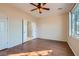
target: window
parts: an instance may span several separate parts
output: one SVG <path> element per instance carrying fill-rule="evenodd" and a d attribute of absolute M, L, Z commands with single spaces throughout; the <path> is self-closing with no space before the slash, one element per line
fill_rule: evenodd
<path fill-rule="evenodd" d="M 71 26 L 70 25 L 71 31 L 70 29 L 71 33 L 70 31 L 71 35 L 71 36 L 79 38 L 79 4 L 77 4 L 73 10 L 71 12 L 71 21 L 69 22 Z"/>

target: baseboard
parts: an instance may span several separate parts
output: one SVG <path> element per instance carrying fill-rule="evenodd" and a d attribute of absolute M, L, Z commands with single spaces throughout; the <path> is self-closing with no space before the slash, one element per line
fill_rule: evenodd
<path fill-rule="evenodd" d="M 44 38 L 35 38 L 38 39 L 42 39 L 49 40 L 61 42 L 68 42 L 66 41 L 59 40 L 55 40 Z"/>
<path fill-rule="evenodd" d="M 67 42 L 68 44 L 75 56 L 77 56 L 76 52 L 75 52 L 70 43 Z"/>
<path fill-rule="evenodd" d="M 1 51 L 3 51 L 9 49 L 7 48 L 3 49 L 0 50 Z"/>

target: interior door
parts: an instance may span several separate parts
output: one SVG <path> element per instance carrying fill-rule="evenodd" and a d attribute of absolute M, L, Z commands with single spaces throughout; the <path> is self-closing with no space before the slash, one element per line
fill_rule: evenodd
<path fill-rule="evenodd" d="M 5 18 L 0 18 L 0 50 L 7 48 L 7 19 Z"/>

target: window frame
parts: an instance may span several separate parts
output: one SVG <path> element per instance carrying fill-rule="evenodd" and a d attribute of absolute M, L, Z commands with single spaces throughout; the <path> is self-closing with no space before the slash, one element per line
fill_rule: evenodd
<path fill-rule="evenodd" d="M 76 20 L 77 16 L 77 13 L 75 12 L 78 12 L 79 7 L 78 9 L 79 5 L 79 4 L 75 4 L 74 8 L 70 11 L 72 12 L 69 12 L 69 36 L 70 36 L 74 37 L 79 38 L 79 34 L 77 34 L 77 30 L 78 28 L 77 25 L 78 27 L 79 25 L 78 25 L 77 24 L 77 18 Z M 76 14 L 76 18 L 75 16 Z M 74 15 L 74 16 L 73 17 L 73 15 Z M 74 23 L 73 24 L 73 22 L 74 22 Z M 79 21 L 78 23 L 79 24 Z M 79 32 L 78 31 L 78 33 L 79 33 Z"/>

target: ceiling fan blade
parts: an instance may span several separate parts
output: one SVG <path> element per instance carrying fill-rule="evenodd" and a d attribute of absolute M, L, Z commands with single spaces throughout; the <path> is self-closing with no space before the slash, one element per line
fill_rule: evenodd
<path fill-rule="evenodd" d="M 41 9 L 50 10 L 49 8 L 48 8 L 43 8 Z"/>
<path fill-rule="evenodd" d="M 29 3 L 32 5 L 37 7 L 38 6 L 33 3 Z"/>
<path fill-rule="evenodd" d="M 47 4 L 45 3 L 42 4 L 43 6 Z"/>
<path fill-rule="evenodd" d="M 39 8 L 34 8 L 36 9 L 32 9 L 31 11 L 37 10 Z"/>

